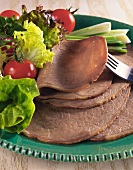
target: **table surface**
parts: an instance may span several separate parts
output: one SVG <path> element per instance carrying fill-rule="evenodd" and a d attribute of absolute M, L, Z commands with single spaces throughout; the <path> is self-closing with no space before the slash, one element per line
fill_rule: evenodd
<path fill-rule="evenodd" d="M 79 7 L 77 14 L 81 14 L 97 16 L 113 19 L 133 25 L 133 0 L 79 0 L 56 0 L 58 1 L 52 0 L 12 0 L 0 0 L 0 12 L 6 9 L 13 9 L 21 13 L 21 5 L 24 4 L 26 5 L 29 11 L 34 8 L 38 5 L 42 4 L 43 5 L 45 9 L 67 8 L 71 7 L 72 5 L 74 9 L 75 8 Z M 2 148 L 0 148 L 0 170 L 68 170 L 66 169 L 73 170 L 108 170 L 129 170 L 133 169 L 133 163 L 132 158 L 126 159 L 127 160 L 122 160 L 94 163 L 71 163 L 59 162 L 47 161 L 30 157 L 26 156 L 23 156 Z"/>

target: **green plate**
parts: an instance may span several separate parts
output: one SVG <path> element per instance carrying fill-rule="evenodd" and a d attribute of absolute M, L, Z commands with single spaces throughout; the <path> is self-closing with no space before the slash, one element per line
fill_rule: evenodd
<path fill-rule="evenodd" d="M 0 146 L 2 147 L 20 154 L 43 159 L 47 160 L 51 160 L 67 162 L 96 162 L 109 161 L 121 159 L 126 159 L 130 157 L 133 157 L 133 135 L 128 136 L 114 141 L 104 142 L 93 142 L 87 141 L 76 144 L 70 145 L 60 145 L 44 143 L 38 141 L 33 139 L 31 139 L 22 135 L 15 134 L 11 134 L 1 129 L 0 134 Z M 108 21 L 112 23 L 112 29 L 123 28 L 129 29 L 130 31 L 128 35 L 132 42 L 133 42 L 133 27 L 129 25 L 119 22 L 116 21 L 103 18 L 95 17 L 96 16 L 75 15 L 77 23 L 76 28 L 77 29 L 96 24 Z"/>

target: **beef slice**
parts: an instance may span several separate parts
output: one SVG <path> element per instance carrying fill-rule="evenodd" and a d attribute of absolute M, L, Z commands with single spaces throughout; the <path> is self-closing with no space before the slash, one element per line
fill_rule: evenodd
<path fill-rule="evenodd" d="M 131 67 L 133 67 L 133 48 L 129 43 L 127 46 L 127 51 L 128 49 L 127 53 L 122 54 L 124 53 L 120 54 L 117 54 L 119 55 L 115 54 L 114 55 L 115 57 L 124 63 Z"/>
<path fill-rule="evenodd" d="M 112 72 L 109 69 L 105 68 L 103 72 L 100 76 L 97 81 L 96 81 L 91 84 L 89 84 L 85 87 L 75 92 L 64 92 L 60 91 L 50 88 L 43 88 L 40 90 L 40 94 L 39 98 L 43 100 L 46 99 L 58 99 L 69 100 L 82 99 L 93 98 L 103 93 L 109 88 L 112 83 L 113 78 L 114 76 Z"/>
<path fill-rule="evenodd" d="M 125 89 L 123 93 L 116 98 L 105 104 L 101 106 L 90 109 L 66 109 L 51 107 L 50 105 L 42 103 L 37 103 L 36 106 L 36 111 L 29 126 L 23 131 L 23 134 L 31 138 L 35 138 L 41 141 L 46 142 L 60 144 L 70 144 L 75 143 L 92 138 L 94 136 L 105 129 L 108 126 L 113 123 L 113 122 L 120 113 L 127 101 L 130 93 L 130 88 Z"/>
<path fill-rule="evenodd" d="M 37 82 L 39 89 L 46 87 L 48 87 L 56 89 L 61 91 L 65 91 L 69 92 L 78 90 L 93 82 L 94 81 L 96 81 L 103 71 L 104 70 L 107 59 L 108 53 L 106 41 L 103 37 L 97 36 L 93 36 L 91 37 L 83 40 L 73 41 L 63 41 L 57 46 L 52 50 L 55 52 L 55 55 L 52 63 L 47 63 L 44 67 L 44 68 L 40 70 L 38 75 Z"/>
<path fill-rule="evenodd" d="M 116 97 L 125 89 L 130 85 L 130 83 L 118 78 L 115 78 L 111 86 L 102 94 L 96 97 L 89 99 L 82 100 L 84 99 L 76 100 L 68 100 L 58 99 L 54 99 L 42 100 L 43 102 L 48 103 L 56 107 L 65 108 L 90 108 L 98 106 L 110 101 L 112 99 Z M 98 88 L 94 90 L 99 90 Z"/>
<path fill-rule="evenodd" d="M 124 137 L 133 133 L 133 107 L 132 109 L 133 105 L 133 90 L 131 90 L 130 96 L 128 101 L 125 107 L 121 112 L 117 119 L 113 122 L 113 124 L 106 129 L 101 133 L 90 139 L 93 141 L 97 141 L 110 140 L 114 140 Z"/>

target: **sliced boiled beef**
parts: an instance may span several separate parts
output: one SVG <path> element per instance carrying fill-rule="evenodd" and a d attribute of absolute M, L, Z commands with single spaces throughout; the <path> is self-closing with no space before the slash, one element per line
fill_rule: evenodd
<path fill-rule="evenodd" d="M 97 36 L 93 36 L 91 37 L 83 40 L 69 41 L 63 41 L 57 46 L 52 50 L 55 52 L 55 55 L 52 63 L 47 63 L 44 67 L 44 68 L 40 70 L 38 75 L 37 82 L 39 89 L 46 87 L 48 87 L 56 89 L 61 91 L 65 91 L 69 92 L 78 90 L 85 87 L 86 86 L 94 81 L 96 81 L 103 71 L 104 70 L 107 59 L 108 52 L 107 47 L 106 41 L 103 37 Z"/>
<path fill-rule="evenodd" d="M 109 140 L 114 140 L 119 138 L 124 137 L 128 135 L 133 133 L 133 90 L 131 90 L 130 96 L 128 101 L 125 107 L 121 112 L 118 118 L 114 121 L 112 125 L 108 127 L 108 128 L 98 135 L 94 136 L 96 137 L 91 138 L 92 141 L 96 141 Z"/>
<path fill-rule="evenodd" d="M 133 67 L 133 48 L 130 44 L 126 46 L 128 47 L 127 48 L 128 52 L 120 55 L 121 54 L 116 55 L 118 54 L 114 54 L 115 57 L 124 63 L 132 67 Z"/>
<path fill-rule="evenodd" d="M 31 138 L 35 138 L 41 141 L 46 142 L 60 144 L 70 144 L 75 143 L 91 138 L 95 135 L 102 131 L 108 126 L 113 123 L 113 122 L 120 113 L 121 109 L 122 110 L 126 103 L 129 97 L 130 92 L 130 88 L 128 88 L 122 92 L 122 94 L 117 97 L 109 102 L 101 106 L 90 109 L 65 109 L 53 107 L 47 104 L 39 103 L 37 104 L 37 108 L 32 120 L 30 124 L 23 132 L 25 135 Z"/>
<path fill-rule="evenodd" d="M 48 103 L 56 107 L 67 108 L 90 108 L 101 105 L 105 103 L 110 101 L 112 99 L 116 97 L 125 89 L 130 85 L 130 83 L 118 78 L 115 78 L 111 86 L 102 94 L 94 98 L 82 100 L 68 100 L 58 99 L 54 99 L 42 100 L 43 102 Z M 94 90 L 99 90 L 98 88 Z"/>
<path fill-rule="evenodd" d="M 84 88 L 75 92 L 64 92 L 60 91 L 50 88 L 43 88 L 40 90 L 40 94 L 39 98 L 43 100 L 46 99 L 58 99 L 69 100 L 82 99 L 93 98 L 103 93 L 109 88 L 112 83 L 112 82 L 114 75 L 109 69 L 105 68 L 103 72 L 100 76 L 97 81 L 96 81 L 91 84 L 89 84 Z"/>

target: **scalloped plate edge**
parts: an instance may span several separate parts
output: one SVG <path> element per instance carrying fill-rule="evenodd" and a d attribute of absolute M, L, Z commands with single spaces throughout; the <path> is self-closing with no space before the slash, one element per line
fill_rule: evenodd
<path fill-rule="evenodd" d="M 80 155 L 64 154 L 54 153 L 41 151 L 33 150 L 35 149 L 26 148 L 22 146 L 14 144 L 5 140 L 0 140 L 0 146 L 5 149 L 9 150 L 22 155 L 31 157 L 38 158 L 46 160 L 56 161 L 67 162 L 101 162 L 117 160 L 130 158 L 133 157 L 133 149 L 125 150 L 124 151 L 108 153 L 104 154 L 86 155 Z"/>

